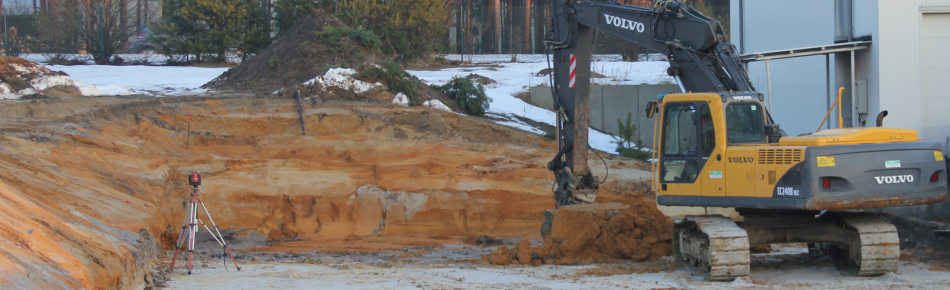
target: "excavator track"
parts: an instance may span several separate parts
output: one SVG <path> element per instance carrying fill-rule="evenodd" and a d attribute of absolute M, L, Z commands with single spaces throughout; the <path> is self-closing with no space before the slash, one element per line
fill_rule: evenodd
<path fill-rule="evenodd" d="M 708 279 L 712 281 L 730 281 L 736 278 L 748 275 L 750 271 L 749 242 L 746 231 L 738 226 L 733 220 L 719 215 L 711 215 L 709 216 L 688 216 L 674 225 L 673 250 L 677 257 L 696 266 L 704 266 L 708 271 Z"/>
<path fill-rule="evenodd" d="M 897 271 L 900 252 L 899 245 L 899 239 L 896 228 L 893 224 L 886 221 L 876 214 L 870 213 L 844 213 L 840 215 L 847 227 L 856 231 L 851 239 L 848 252 L 848 260 L 858 268 L 858 276 L 873 276 Z"/>

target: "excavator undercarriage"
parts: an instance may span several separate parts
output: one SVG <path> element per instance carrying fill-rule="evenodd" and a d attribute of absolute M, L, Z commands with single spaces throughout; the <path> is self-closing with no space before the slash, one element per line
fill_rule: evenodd
<path fill-rule="evenodd" d="M 854 212 L 836 212 L 819 215 L 815 212 L 765 213 L 743 213 L 744 221 L 738 224 L 721 215 L 688 216 L 674 224 L 673 239 L 673 256 L 687 263 L 707 270 L 709 281 L 727 281 L 750 274 L 750 245 L 763 245 L 781 243 L 808 243 L 810 254 L 827 255 L 837 260 L 851 272 L 861 276 L 880 275 L 897 270 L 899 254 L 899 240 L 895 226 L 874 213 Z"/>

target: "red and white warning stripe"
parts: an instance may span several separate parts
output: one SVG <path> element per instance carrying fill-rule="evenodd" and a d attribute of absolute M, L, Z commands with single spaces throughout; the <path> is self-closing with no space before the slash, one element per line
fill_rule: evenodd
<path fill-rule="evenodd" d="M 575 88 L 576 78 L 576 55 L 572 54 L 571 53 L 570 64 L 569 87 L 571 88 Z"/>

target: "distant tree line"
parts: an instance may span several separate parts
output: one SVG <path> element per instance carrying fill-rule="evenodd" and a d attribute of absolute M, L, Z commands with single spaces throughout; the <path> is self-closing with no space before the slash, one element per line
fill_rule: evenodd
<path fill-rule="evenodd" d="M 152 39 L 165 53 L 193 57 L 185 61 L 224 61 L 227 53 L 232 52 L 238 53 L 243 59 L 260 51 L 286 32 L 300 19 L 317 7 L 335 15 L 346 24 L 353 27 L 363 27 L 374 33 L 381 41 L 382 51 L 391 53 L 399 59 L 416 59 L 436 51 L 440 46 L 440 40 L 447 30 L 446 6 L 452 1 L 436 0 L 419 0 L 409 1 L 387 0 L 283 0 L 272 2 L 268 0 L 162 0 L 165 19 L 158 26 Z"/>
<path fill-rule="evenodd" d="M 348 25 L 367 29 L 381 38 L 381 50 L 390 53 L 400 60 L 412 60 L 442 50 L 447 32 L 447 8 L 452 1 L 438 0 L 416 0 L 410 1 L 388 0 L 159 0 L 161 19 L 148 27 L 148 21 L 141 21 L 142 15 L 154 14 L 146 0 L 41 0 L 40 4 L 18 12 L 17 17 L 32 20 L 17 26 L 30 31 L 22 40 L 16 28 L 3 30 L 4 55 L 15 55 L 27 51 L 48 53 L 55 55 L 83 52 L 93 55 L 95 62 L 101 64 L 121 61 L 114 57 L 115 53 L 143 48 L 141 43 L 147 40 L 134 37 L 148 30 L 147 46 L 171 56 L 174 61 L 185 63 L 226 61 L 226 55 L 237 54 L 244 59 L 259 52 L 290 29 L 297 21 L 317 7 L 335 15 Z M 130 14 L 135 19 L 135 23 L 129 23 Z M 0 0 L 0 12 L 4 8 Z"/>
<path fill-rule="evenodd" d="M 381 50 L 401 61 L 416 60 L 435 53 L 479 54 L 484 53 L 543 53 L 545 49 L 543 42 L 548 23 L 550 2 L 555 0 L 218 0 L 160 0 L 156 1 L 140 0 L 37 0 L 32 9 L 25 9 L 30 15 L 17 15 L 3 18 L 30 24 L 5 27 L 2 40 L 4 55 L 14 55 L 26 51 L 60 54 L 83 52 L 91 54 L 97 63 L 111 63 L 119 60 L 114 57 L 115 53 L 151 48 L 171 56 L 173 60 L 183 63 L 226 61 L 226 55 L 237 55 L 244 59 L 258 53 L 286 32 L 300 19 L 317 8 L 333 14 L 352 27 L 362 27 L 374 33 L 381 41 Z M 604 34 L 598 34 L 595 53 L 616 53 L 635 55 L 646 51 Z M 688 0 L 689 3 L 722 22 L 728 33 L 728 0 Z M 651 6 L 651 0 L 617 0 L 620 4 Z M 150 16 L 162 15 L 157 21 L 149 22 Z M 0 0 L 0 12 L 5 8 Z"/>
<path fill-rule="evenodd" d="M 452 2 L 448 43 L 444 51 L 445 53 L 466 54 L 498 54 L 543 53 L 547 50 L 544 44 L 545 35 L 549 28 L 551 2 L 564 0 L 457 0 Z M 614 53 L 632 56 L 647 52 L 641 48 L 607 34 L 598 32 L 594 49 L 596 53 Z M 707 15 L 719 20 L 728 34 L 729 14 L 729 0 L 684 0 Z M 616 0 L 617 3 L 648 8 L 653 6 L 653 0 Z"/>
<path fill-rule="evenodd" d="M 16 8 L 10 15 L 4 14 L 2 42 L 4 55 L 15 55 L 28 51 L 36 51 L 57 54 L 75 53 L 83 50 L 91 55 L 97 64 L 112 62 L 112 56 L 126 46 L 133 32 L 129 25 L 127 12 L 137 3 L 130 3 L 126 0 L 42 0 L 39 5 L 35 0 L 32 7 L 0 7 L 2 9 Z"/>

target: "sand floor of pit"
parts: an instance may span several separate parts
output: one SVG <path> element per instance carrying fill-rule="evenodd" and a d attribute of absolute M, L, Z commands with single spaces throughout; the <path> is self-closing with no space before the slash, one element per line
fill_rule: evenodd
<path fill-rule="evenodd" d="M 231 289 L 235 288 L 266 289 L 360 288 L 387 289 L 429 288 L 434 289 L 493 289 L 530 288 L 553 289 L 612 289 L 699 288 L 722 289 L 793 288 L 801 289 L 914 288 L 936 289 L 950 286 L 950 269 L 902 259 L 898 272 L 875 277 L 858 277 L 839 271 L 829 259 L 810 257 L 801 243 L 773 247 L 772 253 L 753 254 L 752 274 L 731 282 L 707 282 L 699 270 L 670 261 L 669 257 L 657 261 L 636 263 L 627 261 L 604 262 L 584 265 L 560 266 L 553 265 L 535 266 L 497 266 L 471 261 L 472 257 L 486 253 L 494 248 L 465 245 L 449 245 L 430 249 L 418 248 L 398 250 L 382 254 L 274 253 L 252 253 L 242 263 L 242 271 L 237 271 L 229 264 L 226 270 L 221 259 L 201 259 L 196 265 L 192 275 L 187 275 L 180 263 L 169 276 L 168 286 L 172 289 Z"/>

